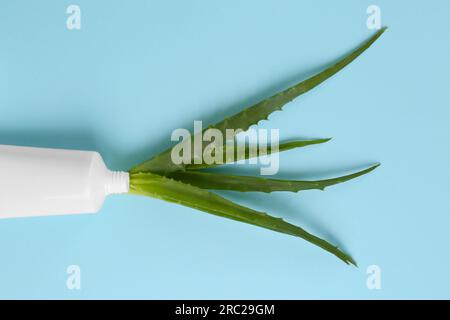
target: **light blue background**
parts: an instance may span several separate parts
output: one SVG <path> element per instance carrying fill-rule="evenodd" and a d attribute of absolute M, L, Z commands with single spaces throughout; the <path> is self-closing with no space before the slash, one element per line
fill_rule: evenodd
<path fill-rule="evenodd" d="M 310 75 L 346 53 L 374 33 L 366 28 L 367 6 L 374 3 L 381 7 L 383 24 L 390 27 L 380 41 L 344 71 L 274 115 L 261 127 L 280 128 L 283 139 L 334 137 L 328 144 L 291 151 L 281 156 L 281 177 L 320 178 L 341 174 L 377 162 L 383 165 L 369 176 L 322 191 L 311 191 L 298 194 L 225 194 L 238 202 L 276 214 L 342 246 L 358 261 L 360 268 L 348 267 L 333 256 L 301 240 L 227 220 L 155 199 L 118 195 L 107 200 L 100 214 L 0 221 L 0 298 L 369 298 L 450 298 L 450 193 L 449 106 L 450 42 L 449 1 L 438 1 L 260 1 L 118 1 L 58 1 L 1 1 L 0 11 L 0 143 L 99 150 L 112 169 L 126 169 L 169 146 L 171 130 L 182 127 L 191 128 L 193 120 L 215 121 Z M 66 7 L 72 3 L 82 7 L 82 30 L 69 32 L 66 27 Z M 73 264 L 81 266 L 82 286 L 80 292 L 66 289 L 66 267 Z M 382 290 L 367 290 L 367 266 L 378 265 L 382 271 Z"/>

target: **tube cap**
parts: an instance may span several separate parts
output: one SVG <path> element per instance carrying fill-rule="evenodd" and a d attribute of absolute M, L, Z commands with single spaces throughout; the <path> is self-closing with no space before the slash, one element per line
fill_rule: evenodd
<path fill-rule="evenodd" d="M 130 182 L 129 174 L 128 172 L 116 171 L 109 171 L 108 174 L 105 184 L 105 189 L 106 195 L 115 194 L 119 194 L 128 193 L 129 191 L 129 186 Z"/>

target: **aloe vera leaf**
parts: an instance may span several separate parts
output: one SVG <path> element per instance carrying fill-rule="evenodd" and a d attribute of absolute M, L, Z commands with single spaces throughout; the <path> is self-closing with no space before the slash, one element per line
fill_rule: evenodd
<path fill-rule="evenodd" d="M 261 156 L 261 154 L 258 155 L 258 146 L 244 146 L 244 152 L 238 154 L 238 146 L 235 146 L 230 150 L 227 145 L 223 145 L 216 150 L 222 155 L 222 163 L 218 163 L 208 164 L 204 163 L 200 164 L 189 164 L 185 165 L 185 169 L 192 170 L 206 168 L 210 168 L 224 164 L 228 164 L 240 161 L 249 159 L 255 157 L 252 155 Z M 304 140 L 291 141 L 278 144 L 277 152 L 281 152 L 290 150 L 296 148 L 304 147 L 312 145 L 319 144 L 327 142 L 331 140 L 331 138 L 324 139 Z M 269 155 L 275 152 L 269 145 L 267 151 L 265 155 Z"/>
<path fill-rule="evenodd" d="M 299 227 L 284 221 L 280 218 L 273 217 L 263 212 L 256 211 L 228 200 L 214 193 L 162 176 L 150 173 L 130 173 L 130 193 L 140 195 L 152 197 L 186 206 L 222 217 L 246 223 L 282 233 L 302 238 L 333 254 L 347 264 L 352 264 L 356 266 L 356 262 L 348 255 L 335 246 L 326 241 L 311 234 Z"/>
<path fill-rule="evenodd" d="M 256 104 L 210 127 L 221 130 L 224 134 L 226 129 L 240 129 L 245 131 L 252 125 L 256 124 L 262 120 L 267 120 L 267 117 L 272 113 L 276 111 L 281 110 L 284 105 L 290 102 L 297 97 L 311 90 L 344 68 L 354 60 L 367 49 L 383 34 L 386 29 L 386 26 L 374 34 L 370 39 L 365 42 L 355 50 L 336 63 L 319 73 L 306 80 L 299 83 Z"/>
<path fill-rule="evenodd" d="M 311 181 L 286 180 L 261 178 L 259 177 L 230 175 L 207 172 L 190 171 L 180 172 L 174 172 L 167 175 L 169 177 L 182 182 L 190 184 L 203 189 L 228 190 L 244 192 L 262 192 L 269 193 L 277 191 L 286 191 L 295 192 L 314 189 L 323 190 L 327 187 L 353 179 L 368 173 L 380 165 L 378 164 L 364 170 L 351 174 L 335 178 L 323 180 Z"/>
<path fill-rule="evenodd" d="M 383 27 L 369 39 L 352 52 L 336 63 L 319 73 L 289 88 L 242 111 L 210 127 L 218 129 L 225 135 L 225 129 L 240 129 L 244 131 L 248 129 L 251 125 L 257 124 L 259 121 L 267 119 L 269 115 L 275 111 L 281 110 L 283 106 L 297 97 L 311 90 L 341 70 L 353 61 L 374 43 L 384 32 L 387 28 Z M 130 172 L 145 172 L 166 173 L 184 169 L 184 165 L 177 165 L 172 162 L 171 157 L 171 147 L 169 149 L 150 159 L 132 168 Z"/>

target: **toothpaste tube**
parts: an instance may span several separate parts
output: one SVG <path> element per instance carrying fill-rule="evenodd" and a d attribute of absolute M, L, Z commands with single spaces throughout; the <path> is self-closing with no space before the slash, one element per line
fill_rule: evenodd
<path fill-rule="evenodd" d="M 7 218 L 71 214 L 95 213 L 100 210 L 107 195 L 115 194 L 128 193 L 129 189 L 129 176 L 128 172 L 111 171 L 107 168 L 99 152 L 12 146 L 0 145 L 0 218 Z"/>

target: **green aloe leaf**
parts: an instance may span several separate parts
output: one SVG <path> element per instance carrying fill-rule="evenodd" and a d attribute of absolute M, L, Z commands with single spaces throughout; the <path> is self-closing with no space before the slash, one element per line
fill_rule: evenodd
<path fill-rule="evenodd" d="M 309 91 L 337 73 L 353 61 L 367 49 L 382 35 L 386 28 L 382 28 L 369 39 L 352 52 L 328 68 L 312 77 L 289 88 L 242 111 L 210 127 L 218 129 L 226 136 L 225 129 L 241 130 L 245 131 L 251 126 L 258 123 L 259 121 L 267 119 L 269 115 L 275 111 L 281 110 L 283 106 L 297 97 Z M 144 172 L 167 173 L 185 169 L 183 165 L 177 165 L 172 162 L 171 157 L 171 147 L 169 149 L 158 155 L 132 168 L 130 172 Z"/>
<path fill-rule="evenodd" d="M 355 50 L 333 65 L 312 77 L 266 99 L 210 127 L 221 130 L 225 134 L 225 129 L 240 129 L 245 131 L 251 126 L 262 120 L 266 120 L 269 115 L 275 111 L 281 110 L 284 105 L 290 102 L 297 97 L 311 90 L 344 68 L 354 60 L 374 43 L 384 32 L 387 28 L 383 28 L 374 34 L 374 35 Z"/>
<path fill-rule="evenodd" d="M 222 154 L 222 163 L 206 164 L 205 163 L 199 164 L 189 164 L 185 166 L 186 169 L 191 170 L 206 168 L 209 168 L 223 164 L 228 164 L 240 161 L 249 159 L 255 157 L 261 156 L 261 154 L 258 154 L 258 146 L 243 146 L 243 152 L 239 153 L 238 150 L 238 146 L 234 146 L 232 149 L 228 148 L 228 145 L 224 145 L 217 149 L 219 153 Z M 278 144 L 277 152 L 281 152 L 290 150 L 296 148 L 304 147 L 312 145 L 319 144 L 327 142 L 331 140 L 331 138 L 324 139 L 304 140 L 291 141 Z M 275 152 L 269 145 L 267 151 L 265 155 L 269 155 Z"/>
<path fill-rule="evenodd" d="M 309 233 L 302 228 L 286 222 L 279 218 L 273 217 L 263 212 L 256 211 L 252 209 L 237 204 L 209 191 L 198 188 L 194 186 L 173 180 L 166 177 L 150 173 L 131 173 L 130 178 L 130 193 L 138 195 L 142 195 L 156 198 L 186 206 L 222 217 L 246 223 L 282 233 L 302 238 L 333 254 L 347 264 L 352 264 L 356 266 L 355 261 L 348 255 L 330 243 Z"/>
<path fill-rule="evenodd" d="M 323 190 L 327 187 L 353 179 L 368 173 L 380 165 L 378 164 L 364 170 L 351 174 L 335 178 L 323 180 L 311 181 L 285 180 L 260 178 L 260 177 L 230 175 L 196 171 L 174 172 L 167 176 L 176 180 L 196 186 L 203 189 L 228 190 L 244 192 L 264 192 L 268 193 L 276 191 L 286 191 L 295 192 L 314 189 Z"/>

